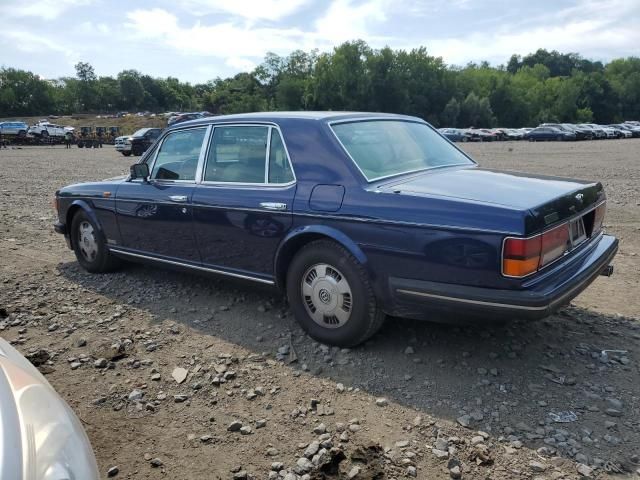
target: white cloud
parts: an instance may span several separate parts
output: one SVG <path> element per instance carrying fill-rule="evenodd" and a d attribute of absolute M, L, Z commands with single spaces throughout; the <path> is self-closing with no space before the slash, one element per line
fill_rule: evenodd
<path fill-rule="evenodd" d="M 70 9 L 91 4 L 95 0 L 2 0 L 0 7 L 0 17 L 37 17 L 46 20 L 54 20 Z"/>
<path fill-rule="evenodd" d="M 513 53 L 524 55 L 542 48 L 564 52 L 577 52 L 586 57 L 609 58 L 617 56 L 634 54 L 636 46 L 640 41 L 640 31 L 637 27 L 637 19 L 640 12 L 640 3 L 626 2 L 619 0 L 600 0 L 596 2 L 589 0 L 572 7 L 560 10 L 551 15 L 546 14 L 512 23 L 496 29 L 480 31 L 461 36 L 441 39 L 421 39 L 420 43 L 426 45 L 431 53 L 443 57 L 446 62 L 452 64 L 463 64 L 469 61 L 489 60 L 498 63 L 506 62 Z"/>
<path fill-rule="evenodd" d="M 227 22 L 208 26 L 197 22 L 192 27 L 181 27 L 176 16 L 162 9 L 152 10 L 136 10 L 127 14 L 128 22 L 127 26 L 133 31 L 135 37 L 149 39 L 163 43 L 179 51 L 180 53 L 219 57 L 227 59 L 253 57 L 260 57 L 267 51 L 287 53 L 297 48 L 297 43 L 303 37 L 304 33 L 298 29 L 254 28 L 239 26 L 233 23 Z"/>
<path fill-rule="evenodd" d="M 251 20 L 279 20 L 295 12 L 311 0 L 237 0 L 233 1 L 227 0 L 183 0 L 180 5 L 192 13 L 200 15 L 215 13 L 222 13 L 241 17 Z"/>
<path fill-rule="evenodd" d="M 62 54 L 68 57 L 73 54 L 72 49 L 60 43 L 51 40 L 50 38 L 29 32 L 25 32 L 20 29 L 2 29 L 0 32 L 0 38 L 6 39 L 13 49 L 26 53 L 31 53 L 54 52 Z"/>
<path fill-rule="evenodd" d="M 387 20 L 387 11 L 391 5 L 390 0 L 371 0 L 357 4 L 352 0 L 334 0 L 324 15 L 315 22 L 315 32 L 310 32 L 311 37 L 318 41 L 335 45 L 348 40 L 363 39 L 372 44 L 380 42 L 381 38 L 376 38 L 370 34 L 370 28 L 372 24 L 379 25 Z"/>
<path fill-rule="evenodd" d="M 257 66 L 255 62 L 249 59 L 240 57 L 231 57 L 226 59 L 225 63 L 230 67 L 236 70 L 241 71 L 251 71 Z"/>
<path fill-rule="evenodd" d="M 226 65 L 238 70 L 251 69 L 269 51 L 284 55 L 296 49 L 327 49 L 344 41 L 360 38 L 364 39 L 374 46 L 381 44 L 388 38 L 372 35 L 369 31 L 371 25 L 380 25 L 387 19 L 386 10 L 390 5 L 390 0 L 371 0 L 357 4 L 352 0 L 334 0 L 324 14 L 314 22 L 314 29 L 307 31 L 294 27 L 278 28 L 267 26 L 258 26 L 230 20 L 210 25 L 205 24 L 199 20 L 190 25 L 183 25 L 175 14 L 159 8 L 149 10 L 137 9 L 126 14 L 127 21 L 125 25 L 131 33 L 133 40 L 147 39 L 172 48 L 182 54 L 219 57 L 223 59 Z"/>

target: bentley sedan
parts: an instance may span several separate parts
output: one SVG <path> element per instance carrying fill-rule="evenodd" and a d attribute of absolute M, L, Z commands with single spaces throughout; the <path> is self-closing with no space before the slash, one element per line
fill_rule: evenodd
<path fill-rule="evenodd" d="M 374 335 L 387 316 L 432 320 L 542 318 L 569 302 L 600 275 L 612 273 L 611 262 L 617 250 L 618 240 L 603 232 L 606 197 L 601 183 L 484 169 L 423 120 L 403 115 L 323 112 L 280 112 L 211 117 L 182 123 L 166 130 L 123 178 L 68 186 L 56 192 L 57 232 L 64 234 L 80 265 L 90 272 L 109 272 L 124 261 L 138 261 L 236 278 L 273 286 L 285 294 L 295 318 L 311 337 L 328 344 L 353 347 Z"/>

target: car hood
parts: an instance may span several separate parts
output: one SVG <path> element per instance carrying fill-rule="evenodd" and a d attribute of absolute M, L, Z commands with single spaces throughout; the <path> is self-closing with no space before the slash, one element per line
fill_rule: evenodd
<path fill-rule="evenodd" d="M 514 172 L 486 169 L 475 167 L 453 168 L 449 167 L 426 172 L 379 186 L 378 191 L 388 191 L 396 194 L 423 197 L 434 197 L 469 203 L 490 205 L 525 212 L 528 217 L 527 231 L 543 228 L 547 225 L 572 216 L 581 211 L 587 210 L 604 199 L 604 192 L 601 183 Z"/>

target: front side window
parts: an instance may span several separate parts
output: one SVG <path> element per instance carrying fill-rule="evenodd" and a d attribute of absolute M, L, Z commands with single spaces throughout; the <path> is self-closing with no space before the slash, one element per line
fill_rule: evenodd
<path fill-rule="evenodd" d="M 197 169 L 198 161 L 206 131 L 206 128 L 193 129 L 173 132 L 167 135 L 160 147 L 151 174 L 151 178 L 159 180 L 179 180 L 194 181 Z"/>
<path fill-rule="evenodd" d="M 465 165 L 473 165 L 472 161 L 427 125 L 423 123 L 397 120 L 368 120 L 333 124 L 331 128 L 368 181 L 409 172 L 446 166 Z"/>

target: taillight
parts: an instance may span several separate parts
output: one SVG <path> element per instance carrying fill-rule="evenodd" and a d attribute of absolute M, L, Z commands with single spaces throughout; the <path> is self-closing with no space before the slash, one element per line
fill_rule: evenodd
<path fill-rule="evenodd" d="M 527 239 L 511 238 L 507 238 L 504 244 L 502 270 L 503 275 L 514 277 L 524 277 L 533 273 L 556 260 L 565 254 L 569 248 L 569 224 L 565 223 L 541 234 Z"/>
<path fill-rule="evenodd" d="M 541 235 L 528 239 L 507 238 L 505 242 L 503 253 L 503 274 L 508 276 L 517 277 L 523 277 L 537 271 L 539 265 L 541 249 Z"/>
<path fill-rule="evenodd" d="M 594 219 L 593 232 L 594 234 L 598 232 L 602 229 L 604 217 L 606 212 L 606 203 L 602 202 L 595 210 Z"/>

